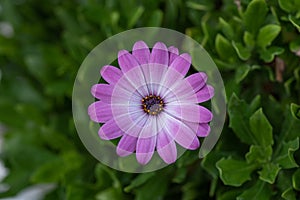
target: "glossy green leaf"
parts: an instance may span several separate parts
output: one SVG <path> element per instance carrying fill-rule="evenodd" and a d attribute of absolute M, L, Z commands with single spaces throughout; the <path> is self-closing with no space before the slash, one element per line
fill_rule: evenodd
<path fill-rule="evenodd" d="M 235 160 L 231 158 L 227 158 L 227 159 L 224 158 L 219 161 L 218 161 L 216 165 L 219 171 L 220 177 L 221 179 L 225 185 L 236 186 L 240 186 L 245 182 L 251 179 L 250 175 L 256 167 L 256 166 L 252 164 L 248 164 L 247 162 L 238 160 Z"/>
<path fill-rule="evenodd" d="M 262 181 L 257 181 L 254 186 L 244 191 L 241 195 L 237 197 L 237 200 L 271 200 L 271 197 L 272 193 L 270 188 L 268 184 Z"/>
<path fill-rule="evenodd" d="M 249 152 L 245 155 L 246 159 L 248 163 L 261 163 L 259 164 L 265 163 L 271 160 L 272 153 L 272 149 L 271 145 L 267 146 L 263 146 L 251 145 L 250 148 Z"/>
<path fill-rule="evenodd" d="M 259 51 L 260 55 L 260 58 L 264 61 L 268 63 L 273 61 L 275 57 L 275 56 L 280 55 L 284 52 L 284 49 L 279 47 L 271 46 L 273 47 L 271 47 L 267 49 L 263 49 Z"/>
<path fill-rule="evenodd" d="M 262 170 L 258 172 L 260 176 L 258 177 L 262 180 L 268 183 L 273 184 L 274 184 L 274 183 L 279 172 L 281 168 L 280 168 L 278 164 L 270 163 L 268 163 L 264 165 L 263 166 Z"/>
<path fill-rule="evenodd" d="M 219 23 L 221 27 L 221 29 L 224 35 L 228 38 L 233 39 L 234 35 L 234 31 L 230 24 L 222 18 L 220 16 L 219 21 Z"/>
<path fill-rule="evenodd" d="M 258 144 L 258 142 L 254 136 L 250 129 L 249 118 L 252 113 L 251 112 L 250 107 L 245 101 L 238 99 L 238 98 L 234 93 L 229 100 L 228 111 L 230 117 L 230 121 L 229 126 L 230 127 L 234 130 L 235 134 L 245 143 L 250 144 Z"/>
<path fill-rule="evenodd" d="M 298 105 L 294 103 L 291 104 L 291 109 L 292 115 L 297 121 L 298 119 L 299 124 L 300 122 L 300 105 Z M 300 132 L 299 135 L 300 137 Z"/>
<path fill-rule="evenodd" d="M 131 184 L 124 188 L 125 193 L 126 192 L 130 192 L 131 190 L 140 186 L 146 182 L 152 177 L 154 176 L 154 173 L 143 173 L 145 174 L 141 174 L 131 182 Z"/>
<path fill-rule="evenodd" d="M 225 60 L 232 61 L 236 54 L 234 49 L 230 42 L 224 37 L 220 34 L 217 34 L 215 42 L 216 50 L 220 57 Z"/>
<path fill-rule="evenodd" d="M 297 200 L 296 198 L 296 194 L 292 187 L 291 187 L 287 189 L 282 193 L 281 197 L 286 200 Z"/>
<path fill-rule="evenodd" d="M 245 25 L 247 30 L 251 33 L 255 35 L 258 31 L 261 26 L 264 22 L 268 11 L 268 8 L 266 3 L 265 0 L 254 0 L 250 2 L 244 14 L 243 19 Z"/>
<path fill-rule="evenodd" d="M 293 187 L 295 190 L 300 191 L 300 169 L 296 169 L 298 170 L 293 174 L 292 181 Z"/>
<path fill-rule="evenodd" d="M 294 140 L 287 142 L 282 141 L 282 146 L 279 154 L 275 159 L 276 163 L 278 163 L 282 168 L 287 169 L 293 168 L 298 166 L 297 162 L 294 160 L 293 153 L 297 150 L 299 149 L 299 138 L 294 139 Z"/>
<path fill-rule="evenodd" d="M 260 145 L 265 146 L 271 145 L 273 144 L 273 140 L 272 127 L 268 120 L 261 109 L 260 109 L 254 113 L 250 118 L 250 128 L 254 136 Z"/>
<path fill-rule="evenodd" d="M 249 33 L 251 32 L 245 31 L 243 36 L 243 40 L 246 46 L 252 50 L 254 48 L 255 44 L 255 42 L 253 34 Z"/>
<path fill-rule="evenodd" d="M 271 45 L 272 41 L 277 37 L 281 30 L 281 27 L 278 25 L 272 24 L 270 24 L 265 26 L 260 29 L 257 38 L 257 45 L 261 47 L 261 48 L 265 48 Z"/>
<path fill-rule="evenodd" d="M 234 48 L 238 56 L 241 60 L 245 61 L 249 59 L 251 55 L 251 50 L 249 48 L 245 47 L 240 43 L 235 43 L 237 42 L 232 41 L 232 45 Z"/>
<path fill-rule="evenodd" d="M 244 65 L 240 65 L 236 71 L 235 78 L 235 80 L 237 84 L 241 82 L 241 81 L 245 79 L 249 72 L 250 72 L 251 68 L 249 65 L 245 64 Z"/>
<path fill-rule="evenodd" d="M 295 2 L 297 2 L 297 0 L 278 0 L 278 1 L 280 8 L 287 12 L 292 12 L 297 11 L 297 7 Z"/>

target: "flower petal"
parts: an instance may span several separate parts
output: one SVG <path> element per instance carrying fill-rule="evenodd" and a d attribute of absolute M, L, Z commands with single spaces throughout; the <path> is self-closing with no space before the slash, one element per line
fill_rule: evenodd
<path fill-rule="evenodd" d="M 170 164 L 175 162 L 177 158 L 177 152 L 176 145 L 174 139 L 171 138 L 168 133 L 164 128 L 158 135 L 157 142 L 157 151 L 160 156 L 164 161 L 165 163 Z"/>
<path fill-rule="evenodd" d="M 136 157 L 139 163 L 143 165 L 147 164 L 151 159 L 154 153 L 154 149 L 155 150 L 157 136 L 155 134 L 153 137 L 145 138 L 141 138 L 139 137 L 137 142 L 136 153 Z"/>
<path fill-rule="evenodd" d="M 169 55 L 168 50 L 165 44 L 161 42 L 157 42 L 152 49 L 152 50 L 149 61 L 150 64 L 155 63 L 167 66 L 169 61 Z"/>
<path fill-rule="evenodd" d="M 205 86 L 200 90 L 196 93 L 196 95 L 198 102 L 196 103 L 200 103 L 210 100 L 214 95 L 214 88 L 212 86 L 208 85 Z"/>
<path fill-rule="evenodd" d="M 197 132 L 197 136 L 200 137 L 204 137 L 208 136 L 211 130 L 210 126 L 208 125 L 210 124 L 204 123 L 203 124 L 199 124 Z"/>
<path fill-rule="evenodd" d="M 98 101 L 93 103 L 88 107 L 88 113 L 91 119 L 92 120 L 98 123 L 104 123 L 108 121 L 113 117 L 111 107 L 111 105 L 103 102 L 102 101 Z"/>
<path fill-rule="evenodd" d="M 149 60 L 150 56 L 150 50 L 146 43 L 143 41 L 139 41 L 134 44 L 132 53 L 133 55 L 139 63 L 140 65 L 145 64 L 147 64 Z"/>
<path fill-rule="evenodd" d="M 195 92 L 199 91 L 203 86 L 205 86 L 207 80 L 207 76 L 206 73 L 202 72 L 198 72 L 200 73 L 196 73 L 191 75 L 186 78 L 186 80 L 192 87 L 194 91 Z"/>
<path fill-rule="evenodd" d="M 167 127 L 173 127 L 170 129 L 171 128 L 166 129 L 168 130 L 170 135 L 178 144 L 187 149 L 191 149 L 192 150 L 197 149 L 200 145 L 200 143 L 194 131 L 181 121 L 169 115 L 164 113 L 163 120 Z"/>
<path fill-rule="evenodd" d="M 168 48 L 169 54 L 169 65 L 171 65 L 171 64 L 174 60 L 177 56 L 178 58 L 179 52 L 178 48 L 174 47 L 175 46 L 171 46 Z"/>
<path fill-rule="evenodd" d="M 116 84 L 120 78 L 121 78 L 122 74 L 121 70 L 113 66 L 107 65 L 103 67 L 102 68 L 100 72 L 101 75 L 104 79 L 106 81 L 110 84 Z"/>
<path fill-rule="evenodd" d="M 118 54 L 118 62 L 120 67 L 123 72 L 124 73 L 125 73 L 130 70 L 138 66 L 139 66 L 139 64 L 133 55 L 128 52 L 129 51 L 124 50 L 120 50 Z"/>
<path fill-rule="evenodd" d="M 113 90 L 113 86 L 112 85 L 104 84 L 96 84 L 92 86 L 91 91 L 92 95 L 98 99 L 99 99 L 104 102 L 106 103 L 110 103 Z"/>
<path fill-rule="evenodd" d="M 189 69 L 191 64 L 191 56 L 189 54 L 185 53 L 183 54 L 182 54 L 174 59 L 175 60 L 171 63 L 170 68 L 172 68 L 179 72 L 180 73 L 184 76 L 185 76 Z"/>
<path fill-rule="evenodd" d="M 166 112 L 170 115 L 176 118 L 182 119 L 182 120 L 191 122 L 200 123 L 206 123 L 212 120 L 213 115 L 212 115 L 211 111 L 204 107 L 199 105 L 193 104 L 182 104 L 179 102 L 173 102 L 168 104 L 167 104 L 165 108 L 165 112 Z"/>
<path fill-rule="evenodd" d="M 136 150 L 137 138 L 126 134 L 124 134 L 120 140 L 117 146 L 117 150 L 116 151 L 119 156 L 123 157 L 127 156 L 131 154 Z"/>
<path fill-rule="evenodd" d="M 106 140 L 111 140 L 122 136 L 124 133 L 117 125 L 113 119 L 112 119 L 106 123 L 99 129 L 98 134 L 101 139 Z"/>

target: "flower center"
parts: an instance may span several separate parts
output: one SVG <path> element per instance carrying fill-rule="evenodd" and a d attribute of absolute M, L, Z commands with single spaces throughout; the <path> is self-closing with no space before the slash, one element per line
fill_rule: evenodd
<path fill-rule="evenodd" d="M 161 97 L 160 96 L 152 95 L 148 95 L 142 99 L 142 107 L 145 112 L 151 115 L 156 115 L 160 113 L 163 109 L 164 105 L 164 103 Z"/>

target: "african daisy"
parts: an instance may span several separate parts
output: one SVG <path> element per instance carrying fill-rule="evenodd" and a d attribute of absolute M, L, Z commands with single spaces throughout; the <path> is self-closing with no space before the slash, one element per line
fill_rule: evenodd
<path fill-rule="evenodd" d="M 94 84 L 91 90 L 92 95 L 99 100 L 91 104 L 88 109 L 88 113 L 92 121 L 99 123 L 103 123 L 98 132 L 99 137 L 104 140 L 109 140 L 120 138 L 116 150 L 117 154 L 122 157 L 135 153 L 138 163 L 145 165 L 150 161 L 156 150 L 165 163 L 172 163 L 176 161 L 177 157 L 177 152 L 176 143 L 185 148 L 192 150 L 197 149 L 200 145 L 198 137 L 204 137 L 208 135 L 210 131 L 209 123 L 213 116 L 211 111 L 199 104 L 212 98 L 214 91 L 213 87 L 206 84 L 207 76 L 204 72 L 199 72 L 186 77 L 186 75 L 191 65 L 191 56 L 186 53 L 179 55 L 178 49 L 171 46 L 168 49 L 164 43 L 157 42 L 151 51 L 144 41 L 138 41 L 134 45 L 131 53 L 125 50 L 118 51 L 118 61 L 120 68 L 109 65 L 103 67 L 100 72 L 102 77 L 109 84 Z"/>

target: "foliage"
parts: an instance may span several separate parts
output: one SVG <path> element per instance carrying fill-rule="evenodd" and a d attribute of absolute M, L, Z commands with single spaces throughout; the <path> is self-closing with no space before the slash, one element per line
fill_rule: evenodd
<path fill-rule="evenodd" d="M 183 199 L 252 200 L 279 199 L 294 200 L 299 199 L 300 183 L 300 153 L 299 148 L 300 126 L 300 6 L 298 0 L 181 0 L 151 1 L 91 0 L 65 1 L 53 0 L 44 4 L 36 0 L 1 0 L 0 5 L 0 121 L 6 132 L 1 157 L 10 172 L 3 182 L 11 186 L 9 190 L 0 194 L 0 198 L 14 195 L 27 186 L 38 183 L 55 183 L 57 187 L 44 198 L 47 199 Z M 74 127 L 71 110 L 71 98 L 72 88 L 76 73 L 83 59 L 93 47 L 108 37 L 125 30 L 145 26 L 159 26 L 174 29 L 189 35 L 203 45 L 213 58 L 220 70 L 224 80 L 228 102 L 228 117 L 221 138 L 211 153 L 202 160 L 197 159 L 197 152 L 187 152 L 174 164 L 156 172 L 141 174 L 133 174 L 118 172 L 99 163 L 86 151 L 79 138 Z"/>

